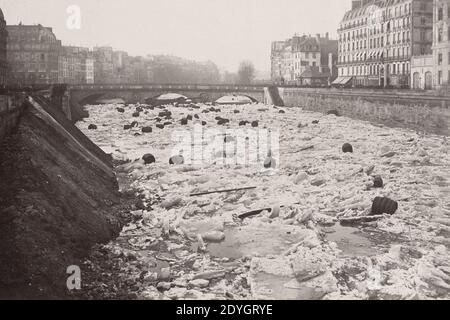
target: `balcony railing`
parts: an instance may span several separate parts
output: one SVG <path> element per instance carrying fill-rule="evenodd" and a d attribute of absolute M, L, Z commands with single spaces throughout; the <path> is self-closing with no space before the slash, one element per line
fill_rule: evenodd
<path fill-rule="evenodd" d="M 399 56 L 385 57 L 384 60 L 386 62 L 396 61 L 403 60 L 409 60 L 411 59 L 411 55 L 401 55 Z"/>
<path fill-rule="evenodd" d="M 361 60 L 352 60 L 344 62 L 338 62 L 338 65 L 347 65 L 364 64 L 368 62 L 385 62 L 404 61 L 408 61 L 411 59 L 411 55 L 399 55 L 401 56 L 389 57 L 378 57 L 380 56 L 374 57 L 368 57 L 365 59 Z"/>

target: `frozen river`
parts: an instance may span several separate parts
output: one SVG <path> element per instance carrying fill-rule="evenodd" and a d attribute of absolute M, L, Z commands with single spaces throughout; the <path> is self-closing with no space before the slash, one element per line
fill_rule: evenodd
<path fill-rule="evenodd" d="M 126 292 L 136 298 L 155 299 L 423 299 L 450 298 L 450 184 L 449 143 L 445 137 L 376 125 L 343 117 L 307 112 L 297 108 L 280 108 L 262 105 L 249 105 L 213 107 L 201 104 L 180 107 L 170 106 L 155 109 L 145 105 L 110 105 L 87 106 L 90 117 L 77 124 L 95 143 L 122 163 L 116 170 L 123 192 L 134 192 L 136 204 L 132 211 L 134 220 L 124 228 L 119 238 L 100 248 L 87 263 L 94 270 L 107 276 L 91 285 L 102 288 L 104 297 L 115 297 Z M 349 227 L 340 225 L 339 219 L 369 215 L 373 199 L 379 195 L 398 201 L 398 209 L 394 215 Z M 265 152 L 260 161 L 234 162 L 239 153 L 239 142 L 243 136 L 262 133 L 271 132 L 267 149 L 253 150 L 255 138 L 246 138 L 248 154 Z M 226 151 L 213 151 L 206 161 L 202 156 L 198 162 L 190 163 L 207 144 L 204 140 L 187 140 L 182 137 L 196 137 L 196 129 L 225 141 Z M 169 158 L 176 153 L 184 153 L 184 164 L 169 165 Z M 200 193 L 245 187 L 250 189 L 191 196 Z M 262 209 L 258 214 L 244 220 L 239 218 L 239 214 Z M 373 179 L 376 175 L 383 179 L 383 188 L 373 188 Z M 142 159 L 144 154 L 152 154 L 156 161 L 146 165 Z M 353 153 L 344 153 L 341 146 L 346 143 L 352 144 Z M 268 152 L 275 162 L 263 165 Z M 143 133 L 142 127 L 152 127 L 151 132 Z M 91 124 L 96 124 L 96 130 L 87 130 Z M 187 119 L 187 125 L 182 125 L 181 119 Z"/>

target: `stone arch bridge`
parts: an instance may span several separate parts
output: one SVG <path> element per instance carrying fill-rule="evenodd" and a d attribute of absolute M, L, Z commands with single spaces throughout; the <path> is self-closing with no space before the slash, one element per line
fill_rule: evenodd
<path fill-rule="evenodd" d="M 148 99 L 154 98 L 162 94 L 171 93 L 175 93 L 183 95 L 197 102 L 212 102 L 225 95 L 235 94 L 247 96 L 256 102 L 264 102 L 264 86 L 254 85 L 202 85 L 180 84 L 151 84 L 133 85 L 111 84 L 95 84 L 91 85 L 87 85 L 69 85 L 67 92 L 70 105 L 83 105 L 93 103 L 101 99 L 122 99 L 127 103 L 143 103 Z"/>

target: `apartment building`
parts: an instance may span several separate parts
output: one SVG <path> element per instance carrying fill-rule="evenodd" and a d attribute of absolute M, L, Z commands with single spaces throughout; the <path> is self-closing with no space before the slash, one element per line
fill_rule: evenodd
<path fill-rule="evenodd" d="M 339 76 L 336 82 L 364 87 L 370 86 L 379 87 L 409 87 L 411 76 L 411 57 L 415 55 L 425 55 L 431 53 L 433 26 L 433 0 L 362 0 L 352 2 L 352 9 L 345 14 L 338 29 L 339 46 L 338 69 Z"/>

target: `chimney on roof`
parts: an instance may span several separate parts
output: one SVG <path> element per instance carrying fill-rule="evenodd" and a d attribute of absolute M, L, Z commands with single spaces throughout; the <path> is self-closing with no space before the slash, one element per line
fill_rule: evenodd
<path fill-rule="evenodd" d="M 329 53 L 328 58 L 328 66 L 330 70 L 331 75 L 333 72 L 333 53 Z"/>
<path fill-rule="evenodd" d="M 326 40 L 329 40 L 329 34 L 327 31 L 325 35 Z"/>

